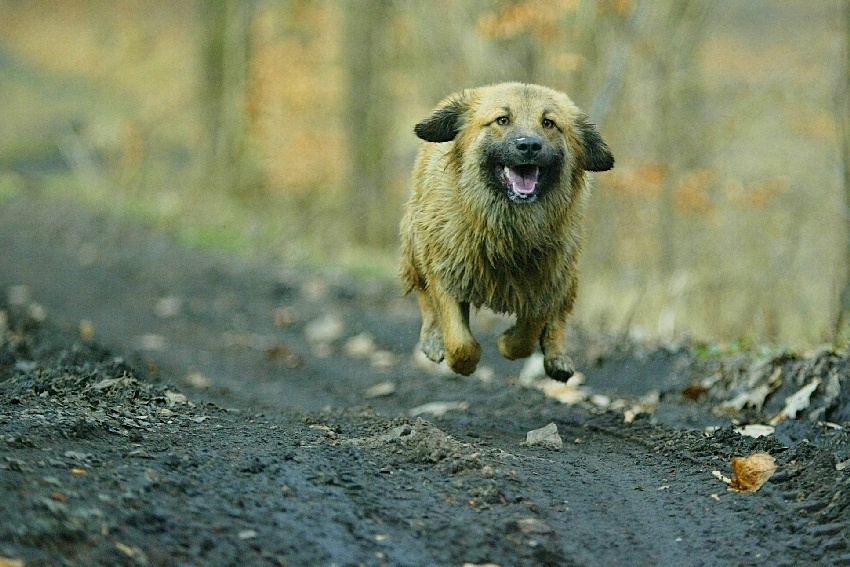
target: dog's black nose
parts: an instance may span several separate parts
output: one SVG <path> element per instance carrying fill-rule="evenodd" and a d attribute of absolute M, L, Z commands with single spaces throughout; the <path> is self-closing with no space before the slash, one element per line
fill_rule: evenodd
<path fill-rule="evenodd" d="M 528 137 L 520 137 L 515 140 L 515 148 L 526 157 L 535 157 L 541 150 L 543 145 L 542 143 L 542 139 L 537 137 L 530 136 Z"/>

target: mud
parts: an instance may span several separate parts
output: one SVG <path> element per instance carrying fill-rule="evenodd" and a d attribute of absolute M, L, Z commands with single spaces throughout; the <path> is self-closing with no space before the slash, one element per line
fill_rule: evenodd
<path fill-rule="evenodd" d="M 802 354 L 771 350 L 724 355 L 708 354 L 697 345 L 648 345 L 573 329 L 573 356 L 587 379 L 571 405 L 544 394 L 529 367 L 499 359 L 494 340 L 508 321 L 483 312 L 475 318 L 476 332 L 485 347 L 482 371 L 463 379 L 420 365 L 412 355 L 417 332 L 416 306 L 399 298 L 394 285 L 279 268 L 272 263 L 185 249 L 146 229 L 74 205 L 25 196 L 0 204 L 0 342 L 0 565 L 575 565 L 850 565 L 850 356 L 828 349 Z M 729 476 L 732 457 L 771 453 L 779 469 L 757 493 L 734 493 L 715 475 Z M 562 447 L 525 444 L 527 432 L 555 423 Z M 773 425 L 773 434 L 753 439 L 735 430 L 743 425 Z M 788 401 L 804 397 L 791 417 Z M 812 384 L 810 396 L 797 395 Z"/>

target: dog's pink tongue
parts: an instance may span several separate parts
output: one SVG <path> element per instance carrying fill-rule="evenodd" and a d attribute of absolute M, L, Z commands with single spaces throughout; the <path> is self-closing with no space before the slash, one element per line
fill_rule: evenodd
<path fill-rule="evenodd" d="M 516 167 L 507 167 L 507 176 L 512 188 L 515 192 L 523 195 L 527 195 L 533 193 L 537 183 L 539 168 L 536 166 L 518 166 Z"/>

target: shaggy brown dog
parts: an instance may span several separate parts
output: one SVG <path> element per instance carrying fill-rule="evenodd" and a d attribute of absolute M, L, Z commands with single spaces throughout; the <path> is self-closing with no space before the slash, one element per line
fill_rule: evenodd
<path fill-rule="evenodd" d="M 412 193 L 401 225 L 403 277 L 408 292 L 416 290 L 422 314 L 420 349 L 435 363 L 446 359 L 452 370 L 465 376 L 474 372 L 482 351 L 469 330 L 469 306 L 487 306 L 496 312 L 516 314 L 516 323 L 499 338 L 499 349 L 508 360 L 530 356 L 539 340 L 548 376 L 564 381 L 574 373 L 573 363 L 566 353 L 566 320 L 576 296 L 577 276 L 576 266 L 581 245 L 584 211 L 589 192 L 585 171 L 603 171 L 613 168 L 613 156 L 593 125 L 565 94 L 535 84 L 505 83 L 463 91 L 442 101 L 428 118 L 416 125 L 415 132 L 423 141 L 412 175 Z"/>

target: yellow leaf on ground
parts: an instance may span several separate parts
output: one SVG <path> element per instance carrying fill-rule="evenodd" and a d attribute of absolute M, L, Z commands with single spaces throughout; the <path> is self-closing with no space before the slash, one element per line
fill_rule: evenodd
<path fill-rule="evenodd" d="M 732 459 L 732 468 L 733 472 L 729 486 L 730 489 L 739 492 L 754 492 L 760 489 L 763 484 L 767 481 L 777 468 L 774 457 L 766 453 L 755 453 L 747 457 L 736 457 Z"/>

